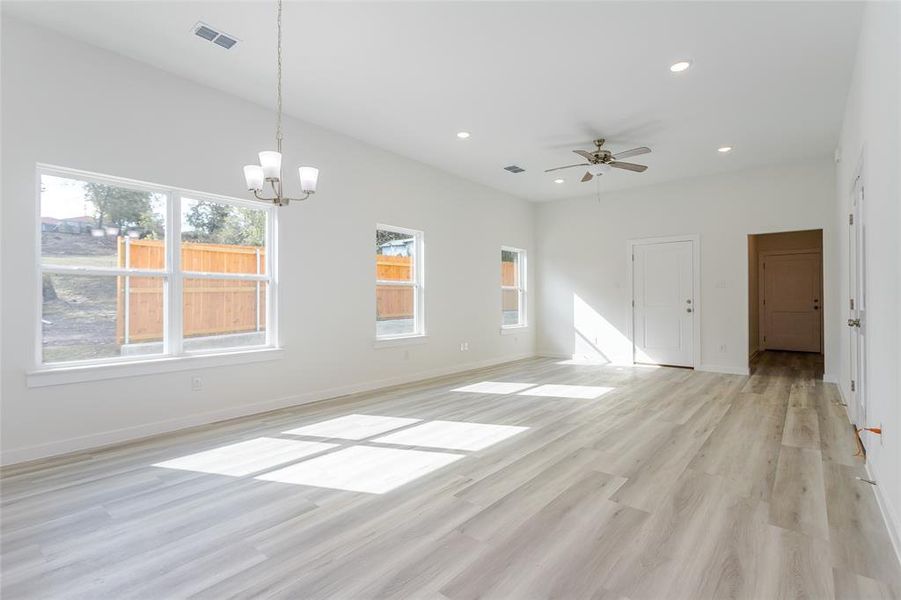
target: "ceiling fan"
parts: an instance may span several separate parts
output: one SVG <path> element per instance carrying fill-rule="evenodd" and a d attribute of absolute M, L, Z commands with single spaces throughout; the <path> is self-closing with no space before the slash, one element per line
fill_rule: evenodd
<path fill-rule="evenodd" d="M 589 181 L 595 176 L 600 176 L 610 168 L 617 168 L 641 173 L 646 170 L 647 166 L 633 163 L 623 162 L 619 159 L 627 158 L 652 152 L 648 147 L 639 147 L 614 154 L 606 149 L 602 149 L 606 139 L 597 139 L 593 141 L 597 149 L 593 152 L 581 150 L 572 151 L 581 156 L 588 162 L 558 167 L 546 170 L 548 172 L 577 167 L 589 167 L 585 174 L 581 179 L 582 183 Z"/>

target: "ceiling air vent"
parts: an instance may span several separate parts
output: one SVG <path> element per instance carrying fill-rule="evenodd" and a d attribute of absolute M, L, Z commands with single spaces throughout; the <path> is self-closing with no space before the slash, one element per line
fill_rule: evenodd
<path fill-rule="evenodd" d="M 228 34 L 223 33 L 204 23 L 198 22 L 193 28 L 193 33 L 197 36 L 226 49 L 230 49 L 238 43 L 237 38 Z"/>
<path fill-rule="evenodd" d="M 516 165 L 512 165 L 510 166 L 504 167 L 504 171 L 505 170 L 511 173 L 517 174 L 525 171 L 526 170 Z"/>
<path fill-rule="evenodd" d="M 214 43 L 227 49 L 229 49 L 237 43 L 238 41 L 223 34 L 221 34 L 213 40 Z"/>

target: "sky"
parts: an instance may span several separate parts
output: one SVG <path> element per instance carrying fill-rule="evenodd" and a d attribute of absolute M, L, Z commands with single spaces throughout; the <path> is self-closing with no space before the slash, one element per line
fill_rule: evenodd
<path fill-rule="evenodd" d="M 93 204 L 85 198 L 84 189 L 84 182 L 74 179 L 42 174 L 41 179 L 41 216 L 61 219 L 85 216 L 95 217 L 95 210 Z M 190 202 L 182 202 L 182 231 L 189 231 L 193 229 L 186 221 L 184 217 L 190 207 Z M 164 205 L 157 210 L 164 211 Z"/>
<path fill-rule="evenodd" d="M 79 181 L 47 175 L 41 175 L 41 217 L 51 217 L 59 219 L 83 216 L 93 216 L 95 211 L 92 203 L 84 199 L 83 183 Z"/>

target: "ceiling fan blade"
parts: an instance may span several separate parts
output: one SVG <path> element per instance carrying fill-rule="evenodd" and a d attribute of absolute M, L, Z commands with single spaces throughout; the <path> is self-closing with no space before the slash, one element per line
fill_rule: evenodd
<path fill-rule="evenodd" d="M 545 171 L 546 173 L 549 172 L 565 169 L 576 167 L 587 166 L 591 163 L 579 163 L 581 164 L 576 164 L 558 167 L 546 170 Z"/>
<path fill-rule="evenodd" d="M 620 162 L 615 161 L 608 163 L 611 167 L 629 170 L 635 172 L 644 172 L 648 167 L 644 165 L 634 164 L 636 163 Z"/>
<path fill-rule="evenodd" d="M 573 150 L 573 152 L 581 156 L 590 162 L 595 160 L 595 156 L 591 153 L 587 151 L 581 150 Z"/>
<path fill-rule="evenodd" d="M 616 160 L 627 158 L 643 154 L 650 153 L 652 149 L 645 147 L 639 147 L 621 152 L 614 154 L 613 158 Z"/>
<path fill-rule="evenodd" d="M 581 182 L 585 182 L 589 181 L 594 178 L 590 171 L 586 171 L 585 175 L 581 178 Z"/>

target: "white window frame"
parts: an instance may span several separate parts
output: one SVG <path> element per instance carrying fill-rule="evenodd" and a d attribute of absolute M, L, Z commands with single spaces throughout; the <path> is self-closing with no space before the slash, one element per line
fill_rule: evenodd
<path fill-rule="evenodd" d="M 500 302 L 502 308 L 500 317 L 502 333 L 506 331 L 522 329 L 528 327 L 527 310 L 527 253 L 525 249 L 518 248 L 510 246 L 501 246 L 501 252 L 515 252 L 518 256 L 518 271 L 517 275 L 518 285 L 514 286 L 509 286 L 501 285 Z M 518 292 L 518 323 L 510 325 L 504 324 L 503 319 L 503 292 L 514 290 Z"/>
<path fill-rule="evenodd" d="M 36 386 L 116 377 L 134 373 L 162 372 L 197 366 L 216 366 L 245 360 L 210 360 L 221 356 L 238 357 L 266 351 L 274 359 L 279 353 L 270 352 L 279 349 L 278 339 L 277 212 L 274 207 L 257 202 L 112 176 L 39 163 L 36 169 L 35 232 L 35 298 L 33 371 L 29 372 L 29 386 Z M 43 175 L 54 176 L 166 195 L 165 236 L 166 265 L 163 270 L 47 265 L 43 265 L 41 221 L 41 179 Z M 163 349 L 161 354 L 53 362 L 43 362 L 42 291 L 42 276 L 46 274 L 157 277 L 162 279 L 164 288 Z M 267 212 L 265 274 L 250 274 L 197 272 L 183 272 L 180 267 L 181 209 L 182 199 L 203 200 L 235 206 L 263 210 Z M 266 341 L 259 345 L 202 350 L 184 350 L 182 329 L 183 285 L 184 279 L 223 279 L 253 281 L 268 284 L 266 314 Z M 184 367 L 172 363 L 181 359 L 189 359 Z M 118 367 L 133 367 L 138 364 L 141 368 L 124 371 Z M 98 370 L 97 377 L 86 373 L 92 370 Z M 256 362 L 262 359 L 258 356 L 245 361 Z M 62 377 L 42 377 L 61 373 Z"/>
<path fill-rule="evenodd" d="M 376 231 L 388 231 L 405 235 L 410 235 L 414 240 L 412 274 L 412 282 L 407 282 L 392 280 L 381 280 L 376 277 L 375 284 L 376 288 L 380 286 L 412 287 L 414 296 L 414 331 L 410 333 L 391 335 L 379 335 L 377 320 L 375 324 L 376 335 L 375 337 L 377 345 L 394 345 L 390 342 L 423 340 L 426 336 L 425 324 L 424 281 L 424 235 L 422 231 L 413 229 L 382 224 L 376 224 Z"/>

